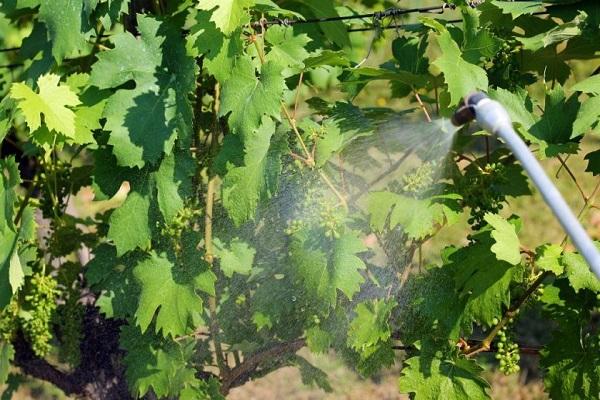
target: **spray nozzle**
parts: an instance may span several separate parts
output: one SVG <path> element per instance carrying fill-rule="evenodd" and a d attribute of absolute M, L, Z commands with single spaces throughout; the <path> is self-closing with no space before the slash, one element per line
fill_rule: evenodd
<path fill-rule="evenodd" d="M 476 119 L 476 107 L 481 100 L 489 98 L 484 93 L 480 92 L 476 92 L 469 95 L 464 98 L 460 103 L 458 108 L 452 117 L 451 121 L 455 126 L 459 127 Z"/>

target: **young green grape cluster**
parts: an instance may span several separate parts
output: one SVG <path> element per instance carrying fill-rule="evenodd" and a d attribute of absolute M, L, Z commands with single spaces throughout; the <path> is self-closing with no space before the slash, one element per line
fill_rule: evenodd
<path fill-rule="evenodd" d="M 304 226 L 304 222 L 302 220 L 298 219 L 292 219 L 292 220 L 288 222 L 288 225 L 284 232 L 287 235 L 292 235 L 296 233 L 301 230 Z"/>
<path fill-rule="evenodd" d="M 30 291 L 26 294 L 25 299 L 28 305 L 29 314 L 27 318 L 21 318 L 21 326 L 26 337 L 30 343 L 35 354 L 41 357 L 45 356 L 50 350 L 50 342 L 52 335 L 50 325 L 56 306 L 56 299 L 60 292 L 57 288 L 57 282 L 53 277 L 41 273 L 37 273 L 32 276 L 31 280 Z"/>
<path fill-rule="evenodd" d="M 518 344 L 513 342 L 508 336 L 507 328 L 505 326 L 498 334 L 498 338 L 496 359 L 499 360 L 499 369 L 506 375 L 517 373 L 520 369 L 519 363 L 520 359 L 519 347 Z"/>
<path fill-rule="evenodd" d="M 184 231 L 192 226 L 193 222 L 197 220 L 201 215 L 201 211 L 198 207 L 186 206 L 181 209 L 170 224 L 165 224 L 161 226 L 161 235 L 165 238 L 169 238 L 171 241 L 174 248 L 177 253 L 181 253 L 181 237 Z"/>
<path fill-rule="evenodd" d="M 508 181 L 503 163 L 491 163 L 486 165 L 478 174 L 465 175 L 465 180 L 462 185 L 462 193 L 465 204 L 471 208 L 471 216 L 468 221 L 476 230 L 485 225 L 484 217 L 487 212 L 498 213 L 503 207 L 506 197 L 500 187 Z"/>
<path fill-rule="evenodd" d="M 326 238 L 333 238 L 338 239 L 340 236 L 340 230 L 343 223 L 343 216 L 340 212 L 340 208 L 335 206 L 328 202 L 324 202 L 322 205 L 322 209 L 320 213 L 319 225 L 324 229 Z"/>
<path fill-rule="evenodd" d="M 412 170 L 401 178 L 402 190 L 407 193 L 414 194 L 421 193 L 431 187 L 434 182 L 434 175 L 435 165 L 431 162 L 425 162 L 420 166 Z"/>
<path fill-rule="evenodd" d="M 544 293 L 544 285 L 542 284 L 540 284 L 535 290 L 532 294 L 531 297 L 533 300 L 538 301 L 541 299 Z"/>
<path fill-rule="evenodd" d="M 18 328 L 18 312 L 19 308 L 17 298 L 13 297 L 11 301 L 4 309 L 0 311 L 0 341 L 10 342 Z"/>
<path fill-rule="evenodd" d="M 520 44 L 515 39 L 503 41 L 500 49 L 494 56 L 485 68 L 489 78 L 490 86 L 495 87 L 501 87 L 510 90 L 514 90 L 527 84 L 531 83 L 529 75 L 522 73 L 518 57 Z"/>

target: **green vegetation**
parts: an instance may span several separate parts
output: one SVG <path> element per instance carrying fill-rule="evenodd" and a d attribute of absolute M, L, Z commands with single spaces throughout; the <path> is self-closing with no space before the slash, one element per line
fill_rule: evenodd
<path fill-rule="evenodd" d="M 600 2 L 567 0 L 512 2 L 498 0 L 430 2 L 437 12 L 405 13 L 387 0 L 326 1 L 308 0 L 152 0 L 17 0 L 0 2 L 0 378 L 7 396 L 30 377 L 47 381 L 70 396 L 93 399 L 140 398 L 219 399 L 245 383 L 290 365 L 299 369 L 304 383 L 332 391 L 327 374 L 310 361 L 330 351 L 362 377 L 371 377 L 396 364 L 400 391 L 415 399 L 486 399 L 492 394 L 484 365 L 495 358 L 503 374 L 518 373 L 523 353 L 536 355 L 547 394 L 553 399 L 596 399 L 600 390 L 600 282 L 559 231 L 546 228 L 548 217 L 515 159 L 496 139 L 466 126 L 452 143 L 442 118 L 450 116 L 466 94 L 482 89 L 506 106 L 518 131 L 543 163 L 559 168 L 557 180 L 571 202 L 578 197 L 581 218 L 596 207 L 600 166 L 594 135 L 600 121 Z M 544 316 L 552 337 L 531 348 L 516 327 L 530 311 Z"/>

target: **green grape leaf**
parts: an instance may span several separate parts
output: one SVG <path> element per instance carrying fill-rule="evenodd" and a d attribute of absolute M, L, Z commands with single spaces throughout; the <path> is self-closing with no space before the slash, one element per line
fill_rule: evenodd
<path fill-rule="evenodd" d="M 45 23 L 52 43 L 52 54 L 58 62 L 71 55 L 79 55 L 92 47 L 86 42 L 92 32 L 92 28 L 88 23 L 86 19 L 82 17 L 83 12 L 84 2 L 75 0 L 40 0 L 39 19 Z"/>
<path fill-rule="evenodd" d="M 243 43 L 238 32 L 236 32 L 228 38 L 224 38 L 220 47 L 215 55 L 209 54 L 208 58 L 205 61 L 206 70 L 211 74 L 223 85 L 232 75 L 235 67 L 240 58 L 236 56 L 243 54 Z"/>
<path fill-rule="evenodd" d="M 9 229 L 0 232 L 0 310 L 8 305 L 14 293 L 18 290 L 22 283 L 23 279 L 23 271 L 18 258 L 18 254 L 16 250 L 17 240 L 18 237 L 16 233 Z M 17 285 L 16 287 L 12 285 Z"/>
<path fill-rule="evenodd" d="M 0 232 L 1 232 L 7 229 L 13 231 L 17 230 L 14 223 L 14 207 L 15 203 L 18 199 L 16 189 L 21 182 L 20 174 L 17 163 L 15 158 L 10 156 L 0 160 Z"/>
<path fill-rule="evenodd" d="M 346 67 L 350 66 L 350 62 L 344 53 L 345 52 L 340 51 L 324 50 L 316 54 L 312 54 L 304 60 L 305 69 L 310 69 L 322 66 L 335 66 Z"/>
<path fill-rule="evenodd" d="M 455 195 L 447 195 L 437 196 L 427 199 L 418 199 L 389 192 L 374 192 L 369 194 L 368 211 L 371 217 L 370 222 L 373 229 L 380 232 L 387 228 L 392 229 L 400 225 L 410 238 L 421 239 L 434 232 L 436 224 L 442 224 L 445 219 L 453 221 L 458 209 L 453 204 L 460 198 Z"/>
<path fill-rule="evenodd" d="M 505 107 L 509 114 L 513 123 L 518 124 L 524 128 L 528 129 L 537 122 L 537 118 L 533 111 L 533 103 L 527 92 L 524 90 L 518 90 L 514 92 L 502 88 L 498 88 L 494 90 L 490 90 L 490 97 L 499 102 Z"/>
<path fill-rule="evenodd" d="M 462 9 L 462 14 L 464 22 L 463 28 L 464 32 L 464 41 L 462 46 L 463 58 L 467 61 L 474 64 L 478 63 L 482 59 L 491 59 L 500 50 L 502 42 L 499 38 L 495 37 L 489 30 L 480 28 L 480 12 L 474 8 L 468 7 Z"/>
<path fill-rule="evenodd" d="M 225 246 L 218 238 L 214 238 L 214 249 L 215 254 L 220 261 L 219 264 L 220 268 L 224 275 L 230 278 L 236 273 L 244 275 L 249 275 L 251 271 L 256 250 L 243 241 L 238 238 L 234 238 L 230 243 L 229 246 Z"/>
<path fill-rule="evenodd" d="M 534 124 L 530 129 L 531 134 L 537 138 L 551 144 L 561 144 L 567 142 L 574 137 L 573 130 L 573 124 L 576 120 L 580 105 L 576 95 L 573 95 L 567 99 L 563 88 L 560 84 L 553 89 L 549 90 L 546 95 L 544 112 L 541 119 Z"/>
<path fill-rule="evenodd" d="M 584 159 L 588 161 L 588 163 L 587 167 L 585 171 L 587 172 L 591 172 L 594 176 L 596 176 L 600 174 L 600 150 L 596 150 L 596 151 L 591 152 L 586 155 Z"/>
<path fill-rule="evenodd" d="M 196 395 L 203 394 L 203 396 L 193 397 L 197 399 L 209 399 L 208 394 L 201 390 L 206 385 L 195 376 L 196 370 L 189 364 L 194 354 L 194 343 L 180 343 L 155 337 L 151 332 L 142 333 L 136 326 L 126 326 L 121 330 L 120 341 L 121 347 L 125 349 L 127 353 L 124 358 L 126 369 L 125 374 L 131 390 L 136 397 L 142 397 L 152 389 L 155 395 L 162 398 L 167 397 L 180 398 L 179 393 L 189 393 L 193 388 Z"/>
<path fill-rule="evenodd" d="M 320 353 L 324 354 L 329 350 L 332 344 L 333 339 L 331 334 L 318 326 L 315 326 L 310 328 L 305 331 L 306 343 L 311 352 L 316 353 Z"/>
<path fill-rule="evenodd" d="M 123 204 L 120 207 L 113 211 L 109 219 L 110 225 L 107 237 L 114 242 L 117 249 L 117 255 L 120 256 L 127 252 L 137 248 L 144 249 L 149 249 L 151 238 L 150 214 L 151 200 L 150 196 L 151 188 L 150 181 L 146 173 L 141 173 L 139 178 L 134 182 L 129 182 L 132 188 Z"/>
<path fill-rule="evenodd" d="M 272 61 L 262 65 L 259 76 L 256 75 L 256 68 L 249 57 L 241 57 L 234 67 L 231 77 L 224 82 L 222 94 L 220 114 L 223 116 L 229 114 L 229 125 L 233 132 L 245 136 L 251 135 L 260 125 L 264 115 L 279 118 L 281 106 L 280 100 L 284 87 L 284 82 L 281 65 Z"/>
<path fill-rule="evenodd" d="M 563 250 L 561 246 L 554 244 L 546 244 L 541 246 L 536 249 L 536 266 L 540 269 L 544 271 L 549 271 L 557 275 L 561 275 L 564 271 L 564 267 L 561 262 L 561 258 Z"/>
<path fill-rule="evenodd" d="M 148 162 L 152 164 L 156 163 L 164 153 L 170 154 L 178 134 L 188 141 L 191 134 L 191 107 L 187 97 L 194 87 L 194 59 L 186 55 L 178 27 L 165 22 L 161 22 L 148 16 L 138 16 L 138 28 L 142 37 L 138 40 L 129 33 L 116 34 L 113 40 L 115 48 L 97 55 L 99 59 L 93 66 L 89 83 L 100 88 L 117 88 L 131 80 L 135 82 L 135 89 L 119 88 L 108 100 L 103 114 L 106 119 L 105 130 L 110 131 L 109 141 L 120 165 L 141 168 Z"/>
<path fill-rule="evenodd" d="M 589 77 L 581 81 L 574 85 L 571 89 L 574 91 L 578 91 L 589 94 L 592 94 L 596 96 L 600 96 L 600 75 L 597 74 Z"/>
<path fill-rule="evenodd" d="M 600 96 L 596 96 L 588 98 L 584 101 L 579 110 L 576 119 L 573 124 L 573 130 L 572 137 L 577 137 L 585 134 L 590 130 L 597 128 L 600 122 Z"/>
<path fill-rule="evenodd" d="M 306 48 L 311 39 L 305 34 L 294 35 L 293 28 L 276 25 L 268 29 L 265 35 L 265 40 L 269 43 L 271 47 L 265 58 L 265 62 L 271 62 L 280 64 L 283 68 L 283 76 L 290 76 L 304 68 L 303 61 L 310 56 Z"/>
<path fill-rule="evenodd" d="M 218 55 L 223 45 L 226 38 L 222 32 L 217 27 L 213 21 L 210 20 L 212 13 L 202 10 L 198 10 L 195 17 L 194 24 L 191 28 L 188 40 L 188 49 L 192 52 L 203 55 L 206 60 L 212 60 Z M 231 54 L 239 54 L 235 52 Z"/>
<path fill-rule="evenodd" d="M 381 342 L 387 342 L 391 337 L 391 329 L 389 323 L 389 319 L 392 311 L 397 305 L 395 301 L 376 300 L 372 301 L 359 303 L 355 309 L 356 316 L 350 323 L 347 342 L 350 347 L 359 352 L 369 352 L 369 349 Z"/>
<path fill-rule="evenodd" d="M 483 69 L 466 61 L 462 56 L 461 51 L 449 32 L 445 28 L 439 31 L 437 37 L 442 53 L 433 63 L 444 75 L 444 79 L 448 86 L 448 91 L 450 94 L 451 104 L 458 104 L 463 97 L 477 90 L 486 90 L 488 85 L 487 75 Z"/>
<path fill-rule="evenodd" d="M 195 166 L 194 161 L 187 152 L 179 151 L 175 151 L 163 159 L 158 170 L 154 175 L 157 189 L 157 201 L 161 212 L 167 224 L 171 224 L 178 213 L 184 209 L 185 205 L 184 200 L 192 194 L 192 184 L 191 179 L 195 171 Z"/>
<path fill-rule="evenodd" d="M 359 271 L 366 268 L 363 262 L 356 254 L 366 250 L 362 241 L 351 233 L 345 233 L 328 245 L 324 245 L 311 239 L 312 233 L 305 229 L 294 234 L 293 241 L 290 248 L 291 260 L 296 269 L 298 274 L 304 282 L 307 291 L 310 295 L 322 300 L 329 306 L 334 305 L 337 298 L 338 288 L 349 300 L 357 293 L 364 279 Z"/>
<path fill-rule="evenodd" d="M 544 379 L 545 389 L 552 399 L 595 399 L 600 391 L 600 337 L 597 333 L 582 335 L 583 328 L 581 324 L 588 321 L 582 321 L 579 313 L 571 319 L 561 318 L 558 331 L 554 332 L 552 340 L 541 353 L 540 365 L 545 370 Z"/>
<path fill-rule="evenodd" d="M 488 392 L 490 385 L 480 376 L 483 370 L 474 359 L 467 359 L 459 356 L 448 359 L 442 359 L 430 356 L 417 356 L 406 360 L 400 380 L 400 392 L 405 393 L 410 393 L 415 400 L 443 399 L 452 400 L 490 399 Z"/>
<path fill-rule="evenodd" d="M 483 324 L 491 325 L 494 318 L 501 314 L 503 309 L 510 304 L 510 285 L 514 276 L 518 272 L 520 267 L 512 265 L 505 261 L 499 260 L 491 249 L 494 241 L 486 231 L 476 235 L 476 241 L 466 247 L 456 250 L 447 256 L 448 262 L 445 266 L 453 270 L 456 286 L 460 296 L 467 300 L 464 313 L 465 320 L 477 321 Z"/>
<path fill-rule="evenodd" d="M 512 15 L 513 19 L 525 14 L 533 14 L 534 12 L 543 10 L 544 6 L 542 0 L 526 1 L 511 2 L 496 0 L 494 0 L 490 3 L 502 10 L 503 13 Z"/>
<path fill-rule="evenodd" d="M 516 37 L 523 45 L 523 50 L 537 51 L 580 35 L 582 32 L 581 27 L 585 20 L 585 16 L 579 16 L 572 21 L 558 25 L 552 29 L 534 36 L 532 37 Z"/>
<path fill-rule="evenodd" d="M 309 386 L 313 387 L 317 387 L 328 393 L 334 392 L 330 384 L 326 373 L 320 369 L 313 365 L 304 358 L 298 355 L 294 355 L 292 358 L 292 363 L 299 368 L 301 375 L 302 383 Z"/>
<path fill-rule="evenodd" d="M 140 327 L 142 332 L 146 332 L 156 313 L 156 332 L 162 331 L 164 336 L 170 335 L 175 336 L 187 333 L 194 328 L 193 322 L 202 311 L 203 301 L 196 291 L 198 289 L 213 286 L 215 277 L 210 271 L 198 265 L 175 266 L 164 254 L 159 255 L 152 251 L 149 258 L 137 264 L 132 273 L 140 284 L 141 290 L 138 308 L 135 315 L 136 322 Z"/>
<path fill-rule="evenodd" d="M 600 281 L 594 274 L 583 257 L 579 254 L 567 252 L 563 255 L 562 260 L 565 267 L 566 275 L 571 286 L 577 293 L 582 289 L 587 289 L 600 294 Z"/>
<path fill-rule="evenodd" d="M 129 318 L 133 316 L 137 308 L 140 291 L 138 283 L 132 274 L 133 268 L 139 261 L 138 255 L 127 255 L 121 258 L 117 257 L 116 247 L 106 244 L 102 244 L 94 250 L 94 258 L 86 265 L 85 276 L 89 284 L 96 290 L 100 292 L 96 300 L 95 304 L 103 314 L 110 318 Z"/>
<path fill-rule="evenodd" d="M 255 4 L 255 0 L 202 0 L 198 6 L 200 10 L 212 11 L 211 21 L 213 21 L 220 30 L 228 36 L 242 25 L 246 24 L 249 20 L 249 14 L 246 10 Z"/>
<path fill-rule="evenodd" d="M 490 249 L 495 253 L 498 260 L 503 260 L 515 265 L 519 264 L 521 260 L 520 247 L 520 243 L 515 228 L 515 226 L 496 214 L 487 213 L 484 217 L 484 220 L 493 228 L 491 235 L 496 242 Z"/>
<path fill-rule="evenodd" d="M 253 217 L 260 201 L 267 199 L 273 195 L 277 189 L 279 176 L 281 172 L 281 157 L 286 148 L 282 135 L 274 135 L 275 123 L 267 117 L 263 117 L 262 125 L 245 139 L 245 148 L 244 165 L 230 169 L 224 177 L 222 187 L 223 204 L 232 220 L 238 225 Z"/>
<path fill-rule="evenodd" d="M 4 385 L 7 381 L 10 370 L 11 363 L 14 358 L 15 353 L 12 344 L 0 340 L 0 385 Z"/>
<path fill-rule="evenodd" d="M 329 22 L 320 23 L 319 26 L 324 33 L 327 39 L 328 39 L 335 43 L 338 47 L 342 48 L 351 44 L 346 25 L 340 21 L 333 21 Z M 300 1 L 311 10 L 317 18 L 327 18 L 340 16 L 332 2 L 327 2 L 319 0 L 302 0 Z"/>
<path fill-rule="evenodd" d="M 23 83 L 14 83 L 11 88 L 10 92 L 10 96 L 17 101 L 18 108 L 22 111 L 31 133 L 41 127 L 41 119 L 40 114 L 44 115 L 44 124 L 49 130 L 53 130 L 70 138 L 74 138 L 76 130 L 75 123 L 75 113 L 68 107 L 73 107 L 79 105 L 80 101 L 76 94 L 66 85 L 59 83 L 60 76 L 53 74 L 47 74 L 40 77 L 37 82 L 39 89 L 39 93 L 36 93 Z"/>

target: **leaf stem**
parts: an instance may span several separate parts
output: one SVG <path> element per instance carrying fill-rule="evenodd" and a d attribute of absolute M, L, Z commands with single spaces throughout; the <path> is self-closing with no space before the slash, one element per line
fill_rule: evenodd
<path fill-rule="evenodd" d="M 309 167 L 313 168 L 316 166 L 313 154 L 309 151 L 305 144 L 297 127 L 296 121 L 289 112 L 284 102 L 281 100 L 282 108 L 283 112 L 297 138 L 300 145 L 305 155 L 305 162 Z M 318 170 L 318 174 L 324 182 L 339 200 L 341 205 L 347 210 L 348 206 L 347 202 L 344 197 L 336 188 L 331 181 L 327 176 L 322 170 Z"/>

